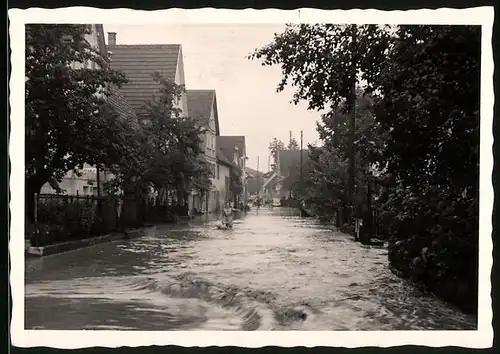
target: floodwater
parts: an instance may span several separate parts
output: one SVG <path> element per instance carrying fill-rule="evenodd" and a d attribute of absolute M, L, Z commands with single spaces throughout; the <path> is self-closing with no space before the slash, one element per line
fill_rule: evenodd
<path fill-rule="evenodd" d="M 322 225 L 313 219 L 301 218 L 291 209 L 276 208 L 251 212 L 235 222 L 233 230 L 217 230 L 217 221 L 195 222 L 173 225 L 156 226 L 141 238 L 104 244 L 26 262 L 25 311 L 25 329 L 204 330 L 431 330 L 476 329 L 476 318 L 465 314 L 430 295 L 425 295 L 389 271 L 386 249 L 366 247 L 354 242 L 351 237 Z"/>

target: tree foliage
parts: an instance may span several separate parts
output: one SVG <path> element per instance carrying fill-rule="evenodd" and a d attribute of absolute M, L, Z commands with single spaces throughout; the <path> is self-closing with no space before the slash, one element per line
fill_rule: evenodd
<path fill-rule="evenodd" d="M 130 156 L 141 156 L 138 165 L 133 165 L 131 169 L 124 169 L 118 179 L 122 185 L 127 178 L 134 176 L 134 185 L 146 184 L 158 192 L 162 190 L 176 190 L 181 198 L 185 198 L 191 189 L 195 189 L 202 193 L 206 192 L 211 186 L 211 173 L 207 162 L 201 157 L 202 149 L 202 141 L 201 136 L 205 129 L 198 120 L 183 115 L 178 103 L 184 91 L 183 87 L 155 72 L 151 80 L 160 84 L 160 91 L 146 103 L 144 112 L 141 116 L 140 135 L 140 142 Z"/>
<path fill-rule="evenodd" d="M 290 150 L 297 150 L 299 149 L 299 145 L 296 139 L 292 137 L 291 137 L 287 146 L 287 149 Z"/>
<path fill-rule="evenodd" d="M 233 202 L 236 202 L 235 203 L 239 201 L 239 197 L 243 192 L 243 182 L 240 174 L 235 171 L 237 170 L 231 169 L 230 171 L 229 182 L 229 186 L 231 194 L 233 197 Z"/>
<path fill-rule="evenodd" d="M 378 206 L 391 241 L 390 260 L 393 267 L 431 287 L 441 295 L 474 311 L 477 294 L 478 199 L 479 107 L 480 88 L 480 27 L 476 26 L 345 26 L 320 24 L 316 25 L 289 25 L 283 33 L 274 35 L 272 42 L 254 51 L 249 57 L 260 60 L 263 65 L 280 65 L 283 77 L 276 90 L 282 91 L 287 83 L 296 88 L 293 101 L 306 100 L 310 109 L 326 111 L 318 128 L 324 147 L 311 150 L 311 162 L 305 183 L 308 196 L 327 208 L 342 202 L 346 171 L 345 166 L 349 142 L 346 138 L 346 111 L 354 104 L 349 93 L 355 79 L 363 84 L 364 95 L 357 94 L 356 125 L 356 190 L 361 191 L 371 168 L 377 167 L 379 175 L 373 178 L 378 184 Z M 471 291 L 457 290 L 456 283 L 465 284 Z M 438 285 L 444 282 L 449 285 L 448 290 Z"/>

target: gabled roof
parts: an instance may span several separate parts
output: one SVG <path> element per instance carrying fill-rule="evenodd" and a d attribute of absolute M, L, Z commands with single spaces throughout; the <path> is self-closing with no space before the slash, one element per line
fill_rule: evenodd
<path fill-rule="evenodd" d="M 248 177 L 247 182 L 247 189 L 248 193 L 253 194 L 258 192 L 262 187 L 266 179 L 264 176 L 265 175 L 264 173 L 248 167 L 245 167 L 245 171 Z"/>
<path fill-rule="evenodd" d="M 246 151 L 245 136 L 218 136 L 216 139 L 217 147 L 219 147 L 227 154 L 226 150 L 230 151 L 230 155 L 229 156 L 233 157 L 233 152 L 235 147 L 238 147 L 238 149 L 241 153 L 243 157 L 246 157 Z"/>
<path fill-rule="evenodd" d="M 142 108 L 145 103 L 153 98 L 153 95 L 158 92 L 161 86 L 153 80 L 152 74 L 157 72 L 166 78 L 174 81 L 176 76 L 179 58 L 181 57 L 181 44 L 168 44 L 166 45 L 108 45 L 107 49 L 111 56 L 111 67 L 124 73 L 129 82 L 123 85 L 121 90 L 133 109 L 138 113 L 142 112 Z"/>
<path fill-rule="evenodd" d="M 214 90 L 188 89 L 190 90 L 186 90 L 187 97 L 187 101 L 188 109 L 190 117 L 198 119 L 205 125 L 208 125 L 212 110 L 213 108 L 214 114 L 215 123 L 216 131 L 216 135 L 219 135 L 219 124 L 217 106 L 216 95 L 216 91 Z"/>
<path fill-rule="evenodd" d="M 126 120 L 130 122 L 138 123 L 138 120 L 136 114 L 121 92 L 119 88 L 114 85 L 110 85 L 110 93 L 111 93 L 108 97 L 107 101 L 115 110 L 119 115 L 121 119 Z"/>
<path fill-rule="evenodd" d="M 133 109 L 120 90 L 116 85 L 112 84 L 109 87 L 110 94 L 107 99 L 107 101 L 114 109 L 121 119 L 131 122 L 138 123 L 137 117 Z M 94 24 L 89 27 L 96 32 L 98 48 L 99 52 L 103 57 L 107 57 L 107 49 L 104 37 L 104 30 L 102 24 Z"/>

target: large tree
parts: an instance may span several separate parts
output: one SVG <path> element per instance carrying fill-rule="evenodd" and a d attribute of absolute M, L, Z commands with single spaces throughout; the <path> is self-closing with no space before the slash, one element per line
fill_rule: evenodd
<path fill-rule="evenodd" d="M 184 115 L 178 104 L 184 91 L 183 87 L 155 72 L 152 79 L 162 87 L 159 93 L 145 104 L 145 113 L 142 117 L 143 127 L 143 134 L 146 138 L 142 149 L 149 152 L 145 157 L 147 161 L 147 165 L 144 171 L 143 178 L 153 186 L 157 191 L 161 189 L 176 190 L 183 201 L 191 189 L 196 189 L 202 194 L 209 190 L 211 173 L 208 165 L 201 155 L 203 151 L 201 137 L 206 128 L 197 120 Z"/>
<path fill-rule="evenodd" d="M 28 24 L 26 28 L 26 53 L 25 70 L 26 74 L 25 93 L 25 155 L 26 199 L 29 219 L 32 217 L 33 195 L 39 192 L 42 186 L 48 182 L 55 186 L 68 171 L 80 168 L 87 162 L 106 164 L 110 162 L 106 151 L 99 148 L 100 140 L 93 138 L 101 137 L 103 132 L 119 120 L 109 105 L 105 105 L 111 87 L 126 82 L 123 75 L 110 69 L 106 58 L 85 40 L 85 35 L 92 33 L 87 25 L 50 25 Z M 115 142 L 106 146 L 111 149 L 119 146 Z M 92 62 L 96 64 L 94 68 L 84 65 Z"/>
<path fill-rule="evenodd" d="M 265 65 L 281 65 L 283 78 L 278 87 L 279 92 L 289 82 L 296 88 L 295 101 L 306 100 L 310 109 L 325 109 L 334 118 L 343 101 L 352 113 L 355 106 L 352 94 L 353 82 L 355 78 L 364 83 L 365 91 L 371 94 L 375 125 L 359 137 L 351 136 L 346 144 L 358 146 L 356 157 L 378 165 L 385 173 L 381 179 L 385 190 L 380 200 L 393 244 L 389 253 L 392 266 L 430 286 L 442 296 L 474 311 L 477 298 L 478 192 L 479 116 L 480 76 L 480 26 L 398 26 L 394 28 L 375 26 L 293 25 L 275 36 L 271 43 L 255 51 L 251 57 L 261 59 Z M 324 130 L 323 139 L 333 146 L 345 150 L 344 143 L 336 133 L 345 127 Z M 382 140 L 381 148 L 370 149 L 371 141 Z M 356 131 L 349 122 L 347 129 L 353 135 Z M 372 132 L 382 139 L 369 138 Z M 348 155 L 353 159 L 352 150 Z"/>

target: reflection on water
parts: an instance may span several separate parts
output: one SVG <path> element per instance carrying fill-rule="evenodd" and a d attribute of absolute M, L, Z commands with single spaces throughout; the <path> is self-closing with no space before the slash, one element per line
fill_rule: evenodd
<path fill-rule="evenodd" d="M 476 329 L 476 318 L 466 315 L 435 298 L 421 293 L 387 270 L 387 249 L 362 247 L 346 235 L 332 230 L 310 219 L 301 219 L 291 209 L 277 209 L 250 213 L 236 222 L 233 230 L 220 230 L 216 228 L 217 221 L 160 226 L 142 238 L 99 245 L 41 259 L 26 261 L 26 328 L 65 329 L 188 330 L 369 330 Z"/>

